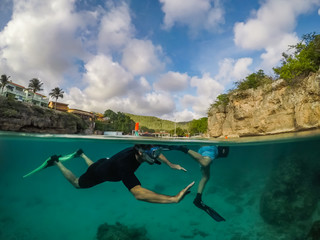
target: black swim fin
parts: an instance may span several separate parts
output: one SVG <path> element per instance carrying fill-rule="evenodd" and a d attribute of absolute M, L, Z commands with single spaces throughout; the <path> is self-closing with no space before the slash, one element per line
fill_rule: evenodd
<path fill-rule="evenodd" d="M 212 218 L 218 222 L 224 221 L 226 220 L 213 209 L 210 207 L 206 205 L 206 208 L 204 209 Z"/>
<path fill-rule="evenodd" d="M 196 206 L 201 209 L 203 210 L 216 221 L 219 222 L 224 221 L 226 220 L 213 209 L 205 204 L 201 201 L 197 201 L 195 198 L 194 202 L 195 206 Z"/>
<path fill-rule="evenodd" d="M 47 163 L 45 167 L 43 168 L 45 168 L 53 166 L 55 162 L 59 162 L 59 157 L 61 157 L 61 155 L 54 155 L 49 158 L 51 159 L 46 162 Z"/>

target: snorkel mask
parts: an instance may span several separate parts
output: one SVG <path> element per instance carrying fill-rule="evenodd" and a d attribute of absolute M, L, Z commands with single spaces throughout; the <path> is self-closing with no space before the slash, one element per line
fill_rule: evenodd
<path fill-rule="evenodd" d="M 156 159 L 160 156 L 161 152 L 161 148 L 159 147 L 152 147 L 152 148 L 145 150 L 140 149 L 141 152 L 144 160 L 151 165 L 155 163 L 157 164 L 161 164 L 162 163 L 158 160 Z"/>

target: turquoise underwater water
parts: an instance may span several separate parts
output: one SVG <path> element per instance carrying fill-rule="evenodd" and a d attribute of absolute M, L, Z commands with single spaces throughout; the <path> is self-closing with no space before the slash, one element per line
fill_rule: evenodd
<path fill-rule="evenodd" d="M 304 165 L 310 171 L 317 169 L 320 153 L 320 135 L 297 137 L 259 141 L 235 142 L 226 140 L 221 142 L 202 140 L 194 141 L 129 138 L 102 138 L 20 134 L 0 132 L 0 239 L 4 239 L 89 240 L 95 239 L 98 227 L 102 223 L 114 224 L 119 222 L 130 227 L 146 227 L 147 237 L 152 240 L 169 239 L 225 239 L 229 240 L 284 239 L 302 239 L 303 234 L 307 235 L 313 221 L 320 220 L 320 209 L 316 203 L 314 209 L 307 215 L 292 216 L 293 222 L 271 222 L 280 220 L 274 211 L 267 222 L 261 215 L 261 200 L 269 186 L 274 186 L 269 182 L 276 178 L 280 185 L 294 177 L 302 178 L 306 176 L 302 171 Z M 218 144 L 231 147 L 228 158 L 214 160 L 211 169 L 211 177 L 204 192 L 203 201 L 213 208 L 225 218 L 225 222 L 216 222 L 205 213 L 194 206 L 192 202 L 196 194 L 197 186 L 193 187 L 183 201 L 177 204 L 152 204 L 136 200 L 121 182 L 107 182 L 90 189 L 75 189 L 66 181 L 56 167 L 47 168 L 27 178 L 21 177 L 38 166 L 52 154 L 69 154 L 81 147 L 93 161 L 110 156 L 135 143 L 166 144 L 187 145 L 190 149 L 197 150 L 202 146 Z M 163 194 L 175 195 L 192 181 L 199 182 L 201 175 L 199 166 L 192 158 L 181 152 L 171 151 L 164 153 L 169 160 L 186 168 L 188 172 L 173 170 L 164 165 L 149 165 L 145 163 L 135 173 L 144 187 Z M 274 193 L 269 200 L 275 204 L 286 204 L 278 199 L 289 199 L 298 194 L 294 189 L 299 188 L 293 185 L 291 192 L 287 189 L 279 193 Z M 66 162 L 65 166 L 79 176 L 86 170 L 86 165 L 80 157 Z M 318 199 L 317 187 L 320 187 L 320 177 L 313 171 L 311 185 L 305 184 L 306 191 Z M 285 158 L 288 163 L 284 170 L 277 171 L 279 164 Z M 308 201 L 302 201 L 298 207 L 303 210 Z M 291 215 L 290 208 L 286 208 L 285 215 Z M 295 165 L 295 161 L 303 162 L 303 165 Z"/>

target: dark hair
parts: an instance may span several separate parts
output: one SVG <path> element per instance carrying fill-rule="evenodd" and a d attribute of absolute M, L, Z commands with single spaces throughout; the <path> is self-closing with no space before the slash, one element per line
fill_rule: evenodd
<path fill-rule="evenodd" d="M 218 157 L 224 158 L 222 157 L 227 157 L 229 153 L 229 147 L 218 146 Z"/>

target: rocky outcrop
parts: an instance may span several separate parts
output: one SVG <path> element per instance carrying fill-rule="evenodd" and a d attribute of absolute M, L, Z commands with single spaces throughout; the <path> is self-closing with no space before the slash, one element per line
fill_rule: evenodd
<path fill-rule="evenodd" d="M 73 134 L 77 133 L 88 134 L 93 132 L 93 129 L 89 127 L 92 124 L 71 113 L 67 113 L 61 112 L 47 108 L 31 105 L 26 103 L 22 103 L 14 100 L 9 100 L 3 97 L 0 97 L 0 130 L 5 131 L 13 131 L 22 132 L 41 133 L 64 134 Z"/>
<path fill-rule="evenodd" d="M 297 85 L 293 86 L 288 86 L 285 81 L 280 79 L 270 84 L 262 86 L 256 89 L 250 89 L 243 91 L 236 91 L 230 95 L 228 106 L 221 106 L 210 108 L 208 116 L 208 133 L 210 137 L 222 137 L 226 136 L 233 137 L 265 135 L 306 130 L 320 128 L 320 70 L 316 73 L 311 74 Z"/>
<path fill-rule="evenodd" d="M 320 240 L 320 221 L 318 220 L 319 221 L 315 221 L 312 226 L 307 236 L 306 240 Z"/>
<path fill-rule="evenodd" d="M 280 227 L 284 225 L 284 227 L 297 222 L 309 219 L 311 217 L 317 206 L 319 195 L 317 179 L 309 163 L 309 159 L 303 159 L 302 154 L 297 155 L 299 156 L 290 155 L 292 156 L 283 156 L 278 160 L 278 164 L 275 166 L 262 194 L 260 201 L 260 213 L 263 219 L 269 224 Z"/>

